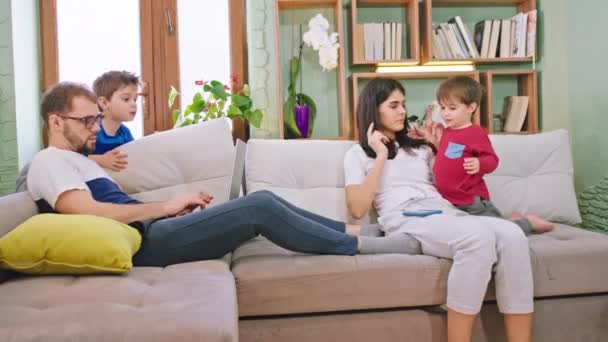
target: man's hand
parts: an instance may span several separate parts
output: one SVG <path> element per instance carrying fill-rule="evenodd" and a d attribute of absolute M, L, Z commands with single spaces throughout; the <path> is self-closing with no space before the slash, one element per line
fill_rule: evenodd
<path fill-rule="evenodd" d="M 203 209 L 213 200 L 213 196 L 210 195 L 204 192 L 196 192 L 182 195 L 166 202 L 165 201 L 164 211 L 166 216 L 180 216 L 185 215 L 190 213 L 197 208 Z"/>
<path fill-rule="evenodd" d="M 127 159 L 127 155 L 123 153 L 116 149 L 109 151 L 102 155 L 95 158 L 94 159 L 99 165 L 103 167 L 111 170 L 117 172 L 126 169 L 128 163 Z"/>
<path fill-rule="evenodd" d="M 473 175 L 478 173 L 480 169 L 480 163 L 478 158 L 464 158 L 464 168 L 467 174 Z"/>
<path fill-rule="evenodd" d="M 372 148 L 376 155 L 384 158 L 388 158 L 388 150 L 385 144 L 389 142 L 389 138 L 379 131 L 374 130 L 374 123 L 371 123 L 367 131 L 368 145 Z"/>

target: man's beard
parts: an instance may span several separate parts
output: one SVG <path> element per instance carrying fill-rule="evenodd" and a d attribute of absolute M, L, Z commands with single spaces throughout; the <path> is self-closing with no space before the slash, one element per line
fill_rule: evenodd
<path fill-rule="evenodd" d="M 67 126 L 63 134 L 65 139 L 75 148 L 75 152 L 77 152 L 84 155 L 88 155 L 93 153 L 95 149 L 95 143 L 93 143 L 91 147 L 87 146 L 87 139 L 83 143 L 80 138 L 73 134 L 69 128 Z"/>

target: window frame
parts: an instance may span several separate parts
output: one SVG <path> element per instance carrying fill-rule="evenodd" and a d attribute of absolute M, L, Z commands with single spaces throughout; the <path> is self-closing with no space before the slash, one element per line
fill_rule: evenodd
<path fill-rule="evenodd" d="M 168 95 L 171 84 L 180 84 L 179 73 L 179 51 L 177 9 L 177 0 L 140 0 L 140 41 L 142 54 L 141 59 L 141 72 L 143 104 L 143 134 L 148 135 L 155 132 L 173 128 L 171 111 L 168 107 Z M 39 2 L 40 10 L 41 67 L 42 71 L 41 82 L 43 92 L 59 81 L 57 22 L 57 0 L 41 0 Z M 246 0 L 227 0 L 229 4 L 230 48 L 230 68 L 232 74 L 238 75 L 237 82 L 230 85 L 234 90 L 240 90 L 247 81 Z M 240 120 L 233 120 L 233 137 L 246 141 L 248 137 L 248 125 Z M 175 106 L 180 107 L 180 100 L 178 95 L 175 102 Z M 169 20 L 173 29 L 169 30 Z"/>

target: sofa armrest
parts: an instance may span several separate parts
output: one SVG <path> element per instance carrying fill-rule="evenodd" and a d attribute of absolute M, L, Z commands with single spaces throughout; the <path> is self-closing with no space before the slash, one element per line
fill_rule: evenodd
<path fill-rule="evenodd" d="M 28 192 L 20 192 L 0 197 L 0 238 L 32 216 L 38 214 L 38 210 L 35 203 L 30 196 Z"/>

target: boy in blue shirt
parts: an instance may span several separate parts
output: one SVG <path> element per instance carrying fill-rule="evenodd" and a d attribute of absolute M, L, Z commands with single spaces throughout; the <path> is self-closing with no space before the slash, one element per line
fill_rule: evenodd
<path fill-rule="evenodd" d="M 139 78 L 132 73 L 125 71 L 110 71 L 103 74 L 96 79 L 93 84 L 93 89 L 98 97 L 97 104 L 103 116 L 97 138 L 95 151 L 89 157 L 103 167 L 115 171 L 119 171 L 127 168 L 127 155 L 115 148 L 134 140 L 130 131 L 122 122 L 131 121 L 135 118 L 137 110 L 138 87 L 140 83 Z"/>

